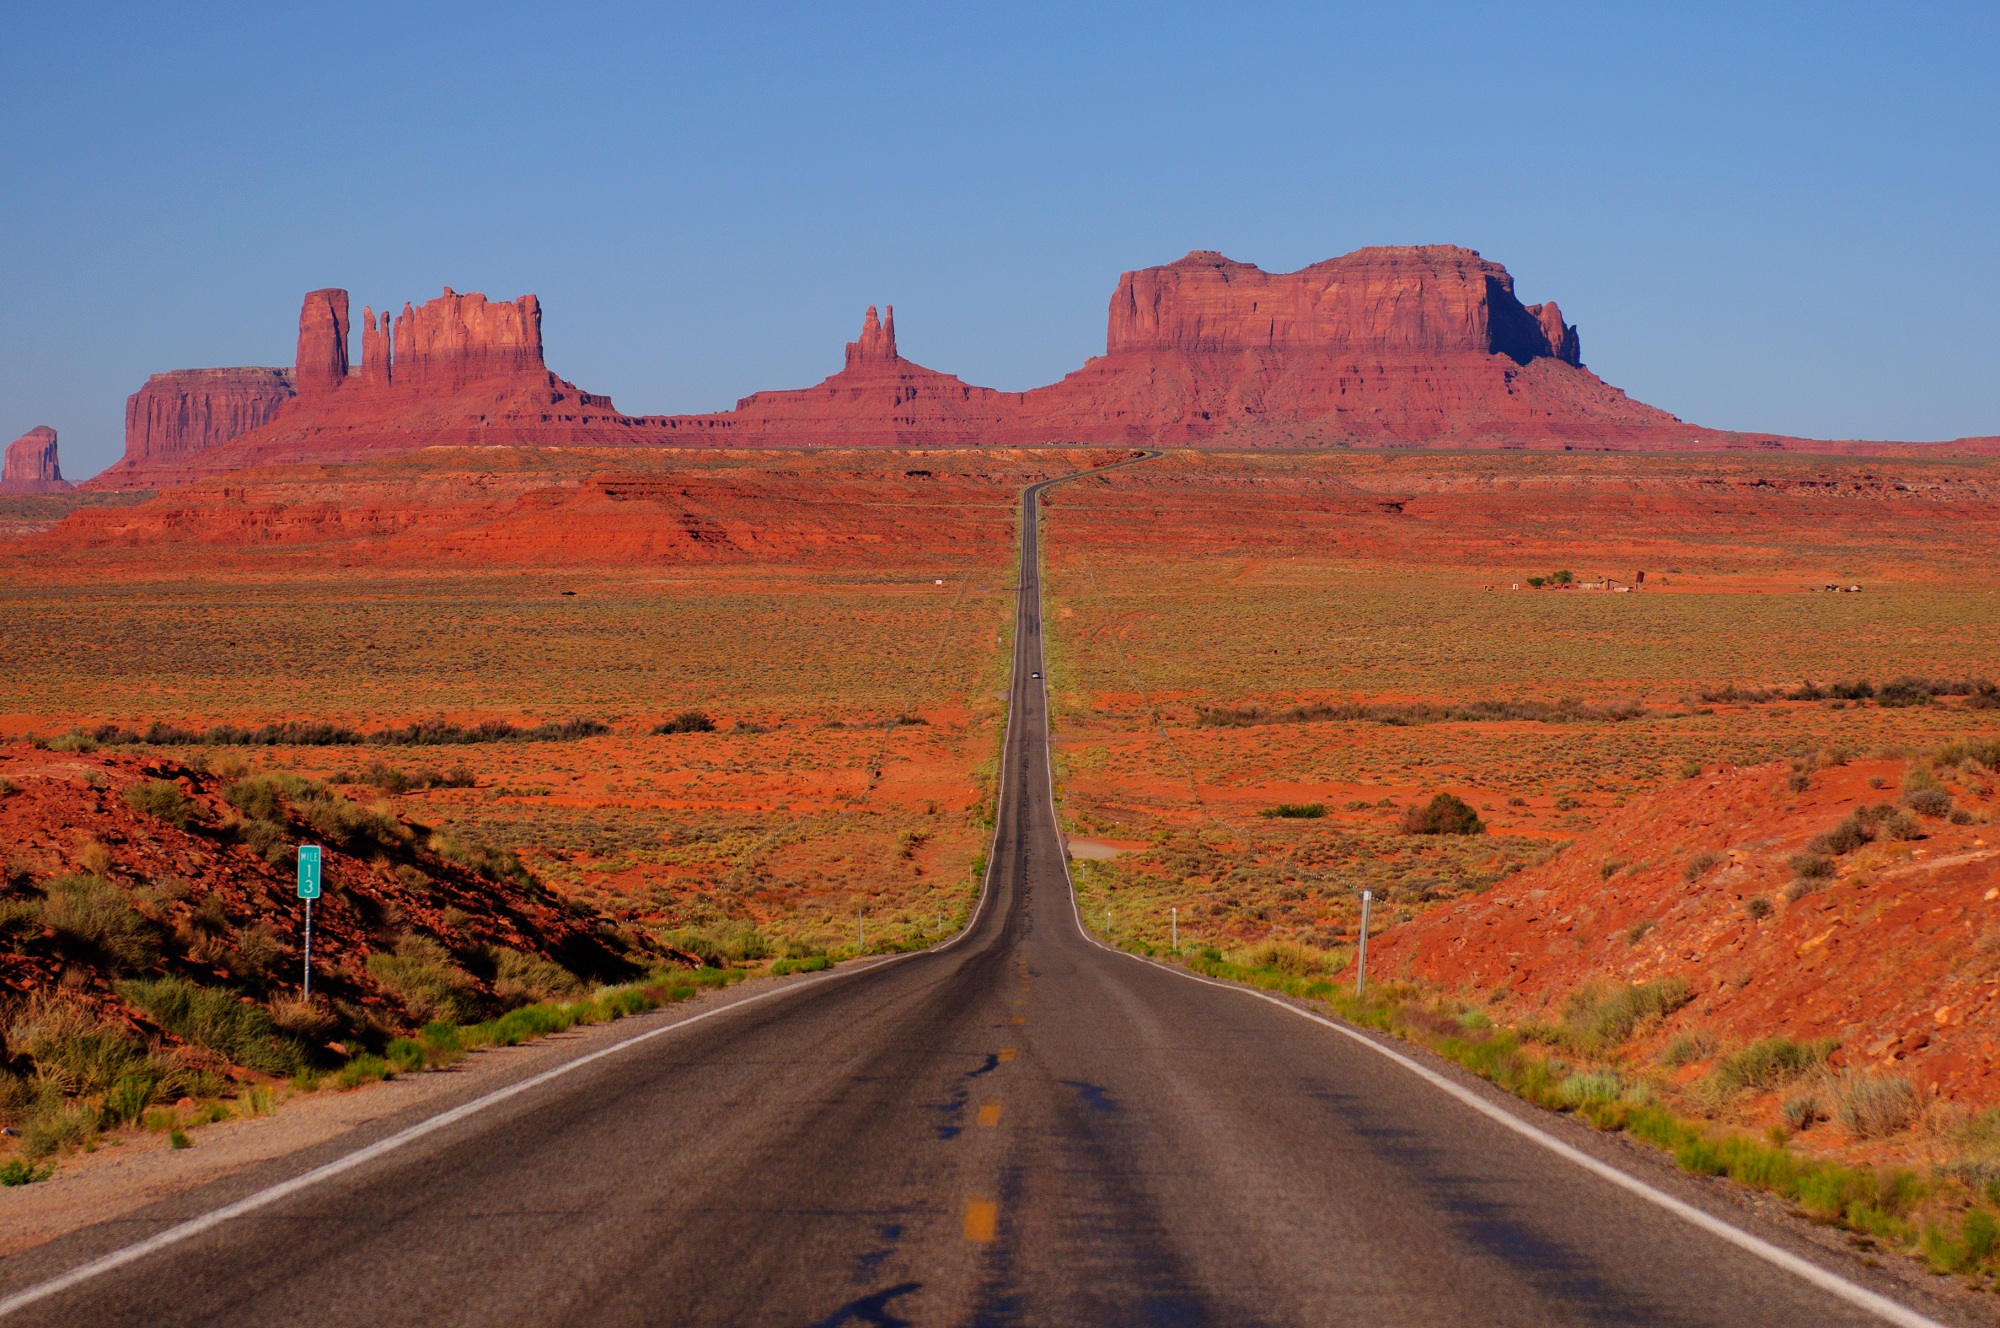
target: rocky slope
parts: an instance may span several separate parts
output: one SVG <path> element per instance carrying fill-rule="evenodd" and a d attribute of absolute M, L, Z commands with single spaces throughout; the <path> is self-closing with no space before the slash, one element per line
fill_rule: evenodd
<path fill-rule="evenodd" d="M 295 1033 L 314 1039 L 379 1040 L 441 1016 L 472 1018 L 594 978 L 627 978 L 652 958 L 639 940 L 549 894 L 509 854 L 468 843 L 368 805 L 371 789 L 339 788 L 240 770 L 226 777 L 162 757 L 40 750 L 20 743 L 0 746 L 0 988 L 21 996 L 62 991 L 141 1023 L 145 1016 L 121 1001 L 119 981 L 170 976 L 229 986 L 277 1005 L 298 994 L 302 977 L 303 911 L 295 891 L 292 845 L 308 841 L 324 845 L 326 893 L 316 908 L 313 934 L 314 992 L 323 1007 Z"/>
<path fill-rule="evenodd" d="M 9 445 L 5 453 L 4 468 L 0 468 L 0 494 L 40 494 L 66 492 L 75 487 L 61 476 L 56 431 L 46 426 L 36 426 Z"/>
<path fill-rule="evenodd" d="M 1512 1017 L 1548 1017 L 1593 980 L 1636 983 L 1676 975 L 1689 981 L 1690 1003 L 1649 1035 L 1655 1045 L 1681 1033 L 1705 1035 L 1711 1056 L 1768 1036 L 1839 1041 L 1833 1064 L 1901 1075 L 1965 1104 L 2000 1102 L 2000 976 L 2000 852 L 1991 818 L 1999 808 L 1992 769 L 1973 760 L 1938 771 L 1940 800 L 1895 812 L 1910 766 L 1906 761 L 1859 759 L 1796 772 L 1786 764 L 1707 771 L 1617 813 L 1542 866 L 1523 871 L 1485 894 L 1442 907 L 1379 937 L 1369 960 L 1374 971 L 1489 996 Z M 1684 1066 L 1681 1077 L 1693 1080 L 1713 1065 L 1707 1058 Z M 1857 843 L 1839 839 L 1844 821 L 1870 837 Z M 1957 809 L 1962 825 L 1937 813 Z"/>

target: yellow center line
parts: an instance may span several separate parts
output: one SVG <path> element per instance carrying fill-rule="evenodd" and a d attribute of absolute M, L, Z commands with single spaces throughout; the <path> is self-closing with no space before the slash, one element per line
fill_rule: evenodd
<path fill-rule="evenodd" d="M 1004 1063 L 1012 1060 L 1017 1053 L 1017 1049 L 1012 1047 L 1008 1047 L 1000 1050 L 998 1054 L 999 1060 Z"/>
<path fill-rule="evenodd" d="M 989 1102 L 981 1105 L 978 1112 L 977 1121 L 979 1126 L 989 1128 L 997 1126 L 1000 1120 L 1002 1108 L 1000 1102 Z"/>
<path fill-rule="evenodd" d="M 1024 1016 L 1017 1015 L 1012 1018 L 1011 1023 L 1015 1025 L 1022 1025 L 1026 1022 Z"/>
<path fill-rule="evenodd" d="M 989 1200 L 975 1199 L 967 1202 L 964 1219 L 964 1238 L 969 1241 L 991 1243 L 997 1235 L 997 1204 Z"/>

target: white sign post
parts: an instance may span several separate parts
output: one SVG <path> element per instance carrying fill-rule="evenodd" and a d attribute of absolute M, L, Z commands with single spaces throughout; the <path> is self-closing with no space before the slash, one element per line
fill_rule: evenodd
<path fill-rule="evenodd" d="M 1368 934 L 1372 894 L 1371 890 L 1364 890 L 1362 894 L 1362 904 L 1360 930 L 1358 946 L 1356 996 L 1360 997 L 1365 991 Z"/>
<path fill-rule="evenodd" d="M 310 998 L 312 921 L 313 903 L 321 894 L 322 849 L 316 845 L 300 845 L 297 851 L 297 893 L 305 904 L 303 995 Z"/>

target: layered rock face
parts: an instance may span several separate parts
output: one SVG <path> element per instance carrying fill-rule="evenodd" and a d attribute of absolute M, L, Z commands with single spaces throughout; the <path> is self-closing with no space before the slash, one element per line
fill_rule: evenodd
<path fill-rule="evenodd" d="M 178 464 L 261 426 L 295 395 L 292 370 L 264 367 L 177 370 L 154 375 L 127 400 L 124 456 L 111 470 L 120 472 Z"/>
<path fill-rule="evenodd" d="M 1554 303 L 1526 309 L 1515 296 L 1511 274 L 1472 251 L 1451 246 L 1364 249 L 1287 274 L 1271 274 L 1211 251 L 1197 251 L 1172 264 L 1123 274 L 1110 304 L 1106 356 L 1157 353 L 1213 354 L 1249 350 L 1314 351 L 1384 355 L 1504 354 L 1523 364 L 1546 355 L 1579 366 L 1575 329 L 1564 325 Z"/>
<path fill-rule="evenodd" d="M 295 386 L 300 395 L 319 395 L 341 386 L 349 371 L 349 313 L 348 292 L 338 289 L 323 289 L 307 293 L 302 306 L 295 364 Z"/>
<path fill-rule="evenodd" d="M 1172 264 L 1122 274 L 1108 309 L 1106 353 L 1058 383 L 1023 393 L 994 392 L 910 363 L 896 352 L 892 318 L 878 321 L 872 308 L 841 372 L 811 390 L 754 393 L 730 413 L 662 420 L 675 439 L 749 444 L 904 445 L 1215 442 L 1231 446 L 1397 445 L 1550 446 L 1715 446 L 1717 436 L 1626 397 L 1582 368 L 1579 335 L 1553 302 L 1524 306 L 1505 267 L 1453 245 L 1365 249 L 1291 273 L 1270 273 L 1210 251 L 1197 251 Z"/>
<path fill-rule="evenodd" d="M 56 430 L 38 425 L 10 444 L 5 452 L 4 467 L 0 467 L 0 494 L 35 494 L 65 492 L 75 487 L 63 478 L 60 471 Z"/>
<path fill-rule="evenodd" d="M 94 488 L 124 488 L 176 482 L 250 465 L 305 461 L 337 461 L 425 446 L 456 443 L 565 444 L 626 442 L 636 422 L 616 413 L 607 397 L 588 394 L 547 371 L 542 355 L 540 304 L 534 294 L 501 303 L 445 288 L 441 296 L 395 316 L 363 306 L 360 368 L 350 362 L 349 293 L 336 287 L 307 293 L 301 308 L 294 370 L 194 370 L 156 376 L 128 405 L 127 454 L 119 463 L 89 483 Z"/>
<path fill-rule="evenodd" d="M 453 291 L 394 316 L 363 306 L 359 370 L 350 365 L 348 292 L 331 288 L 306 295 L 299 322 L 296 400 L 277 370 L 215 370 L 157 376 L 128 409 L 128 457 L 90 485 L 95 488 L 172 482 L 259 464 L 342 461 L 435 445 L 902 446 L 1203 443 L 1220 447 L 1398 446 L 1648 448 L 1781 448 L 1798 440 L 1707 431 L 1628 398 L 1583 367 L 1578 333 L 1554 302 L 1523 304 L 1505 267 L 1456 246 L 1372 247 L 1288 273 L 1271 273 L 1207 250 L 1121 276 L 1108 308 L 1105 352 L 1059 382 L 1021 394 L 975 386 L 901 356 L 892 311 L 869 308 L 841 370 L 812 388 L 752 393 L 728 413 L 635 418 L 549 372 L 544 362 L 539 301 L 531 294 L 505 302 Z M 192 401 L 192 380 L 201 375 L 265 375 L 263 395 L 234 408 L 213 395 L 205 408 Z"/>
<path fill-rule="evenodd" d="M 1027 393 L 1022 409 L 994 441 L 1064 438 L 1182 443 L 1211 439 L 1239 446 L 1274 445 L 1713 445 L 1717 436 L 1626 397 L 1582 368 L 1578 330 L 1564 321 L 1555 303 L 1523 305 L 1505 268 L 1455 246 L 1371 247 L 1290 273 L 1274 274 L 1206 250 L 1122 277 L 1109 309 L 1106 353 L 1056 384 Z"/>
<path fill-rule="evenodd" d="M 883 319 L 871 305 L 865 313 L 860 337 L 845 346 L 846 368 L 812 388 L 756 393 L 740 400 L 733 412 L 702 416 L 650 417 L 639 420 L 643 438 L 666 443 L 783 446 L 928 446 L 973 444 L 1007 422 L 1023 395 L 979 387 L 904 359 L 897 351 L 892 306 Z"/>

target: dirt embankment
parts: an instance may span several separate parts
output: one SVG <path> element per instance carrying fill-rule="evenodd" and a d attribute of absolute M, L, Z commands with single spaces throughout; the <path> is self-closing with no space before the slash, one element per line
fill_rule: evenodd
<path fill-rule="evenodd" d="M 1641 1040 L 1651 1046 L 1699 1030 L 1719 1052 L 1768 1036 L 1839 1041 L 1833 1064 L 1899 1075 L 1970 1107 L 2000 1103 L 2000 838 L 1993 772 L 1977 762 L 1946 765 L 1935 773 L 1899 760 L 1859 760 L 1803 770 L 1785 763 L 1704 772 L 1645 798 L 1542 865 L 1524 870 L 1488 892 L 1432 911 L 1380 937 L 1371 964 L 1379 972 L 1489 996 L 1508 1019 L 1543 1017 L 1595 979 L 1634 984 L 1679 974 L 1690 983 L 1691 1000 Z M 1714 1066 L 1707 1058 L 1682 1066 L 1677 1077 L 1692 1082 Z"/>
<path fill-rule="evenodd" d="M 438 832 L 314 781 L 280 775 L 206 771 L 163 757 L 49 751 L 17 743 L 0 747 L 0 852 L 7 867 L 0 905 L 0 987 L 20 1001 L 54 995 L 90 1005 L 148 1037 L 180 1038 L 122 995 L 130 982 L 174 978 L 230 989 L 279 1012 L 278 1029 L 305 1047 L 335 1043 L 335 1055 L 440 1017 L 468 1019 L 517 1001 L 579 989 L 582 979 L 628 977 L 651 957 L 637 938 L 547 892 L 510 853 Z M 296 893 L 294 850 L 303 841 L 324 846 L 324 894 L 315 907 L 312 943 L 315 1006 L 300 1008 L 305 914 Z"/>

